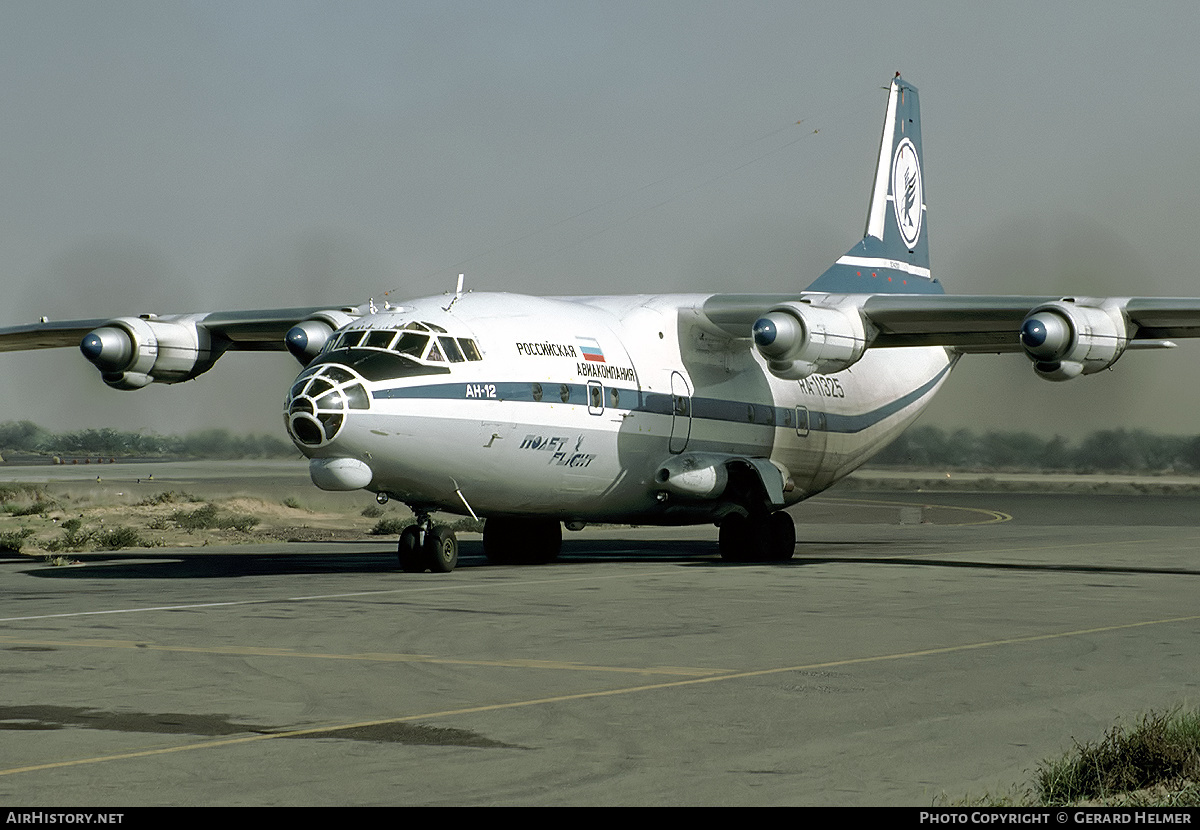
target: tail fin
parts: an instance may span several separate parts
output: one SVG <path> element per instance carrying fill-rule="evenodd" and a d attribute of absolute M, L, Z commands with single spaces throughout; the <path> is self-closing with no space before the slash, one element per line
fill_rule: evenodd
<path fill-rule="evenodd" d="M 886 115 L 864 237 L 810 286 L 808 290 L 832 293 L 944 293 L 941 284 L 931 277 L 928 250 L 928 233 L 922 164 L 918 91 L 897 74 L 890 86 Z"/>

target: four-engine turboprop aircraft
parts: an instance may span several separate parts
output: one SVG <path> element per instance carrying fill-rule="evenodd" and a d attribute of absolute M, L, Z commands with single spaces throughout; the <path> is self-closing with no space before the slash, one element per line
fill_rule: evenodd
<path fill-rule="evenodd" d="M 1061 381 L 1108 368 L 1128 349 L 1171 347 L 1168 338 L 1200 336 L 1200 299 L 948 296 L 930 273 L 917 89 L 898 76 L 892 80 L 864 238 L 805 290 L 791 295 L 651 295 L 592 297 L 537 297 L 463 292 L 393 305 L 130 317 L 27 325 L 0 330 L 0 351 L 79 345 L 110 387 L 124 389 L 189 380 L 208 370 L 226 350 L 289 350 L 305 366 L 286 394 L 285 423 L 320 489 L 369 491 L 408 504 L 418 521 L 399 538 L 399 560 L 405 570 L 450 572 L 458 561 L 455 535 L 430 519 L 435 510 L 486 518 L 483 548 L 493 562 L 539 562 L 554 559 L 561 545 L 561 523 L 574 530 L 589 522 L 718 525 L 721 556 L 736 561 L 790 559 L 795 549 L 795 527 L 783 508 L 820 492 L 865 462 L 918 416 L 964 353 L 1024 352 L 1043 379 Z"/>

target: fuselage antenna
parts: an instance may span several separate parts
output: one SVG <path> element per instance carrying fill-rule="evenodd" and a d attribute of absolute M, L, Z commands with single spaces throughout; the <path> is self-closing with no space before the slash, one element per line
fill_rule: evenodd
<path fill-rule="evenodd" d="M 462 296 L 464 284 L 465 274 L 460 273 L 457 279 L 457 283 L 455 293 L 453 298 L 447 306 L 442 309 L 445 311 L 449 311 L 457 300 Z"/>

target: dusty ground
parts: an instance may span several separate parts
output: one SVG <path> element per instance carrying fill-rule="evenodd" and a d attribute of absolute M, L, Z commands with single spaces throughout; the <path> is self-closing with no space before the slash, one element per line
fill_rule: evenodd
<path fill-rule="evenodd" d="M 33 485 L 0 484 L 0 547 L 34 556 L 66 555 L 83 550 L 137 547 L 180 546 L 184 547 L 276 541 L 306 541 L 366 539 L 381 521 L 399 521 L 412 516 L 404 505 L 378 506 L 368 494 L 350 498 L 297 488 L 294 494 L 282 490 L 265 494 L 233 492 L 219 485 L 193 487 L 187 490 L 155 488 L 152 484 L 96 486 L 54 483 Z"/>
<path fill-rule="evenodd" d="M 407 508 L 396 503 L 380 506 L 368 492 L 327 493 L 311 486 L 304 463 L 168 463 L 89 466 L 85 472 L 61 467 L 15 467 L 8 471 L 11 481 L 0 481 L 0 551 L 53 558 L 87 550 L 167 546 L 201 546 L 286 541 L 358 540 L 399 535 L 397 524 L 412 517 Z M 862 470 L 838 486 L 833 498 L 863 490 L 896 491 L 910 493 L 957 491 L 1111 494 L 1194 494 L 1200 487 L 1200 478 L 1178 476 L 1056 475 Z M 807 503 L 802 519 L 818 522 L 823 515 L 821 503 Z M 40 484 L 18 483 L 24 475 Z M 460 517 L 438 517 L 443 521 L 455 522 Z M 64 474 L 59 481 L 49 473 Z"/>

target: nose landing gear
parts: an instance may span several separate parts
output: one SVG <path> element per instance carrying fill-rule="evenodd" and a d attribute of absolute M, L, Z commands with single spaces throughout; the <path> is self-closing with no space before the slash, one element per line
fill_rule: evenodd
<path fill-rule="evenodd" d="M 433 525 L 431 517 L 425 511 L 415 510 L 417 521 L 403 530 L 398 543 L 398 558 L 401 569 L 409 573 L 421 573 L 428 571 L 435 573 L 449 573 L 456 567 L 458 559 L 458 545 L 456 535 L 447 525 Z"/>

